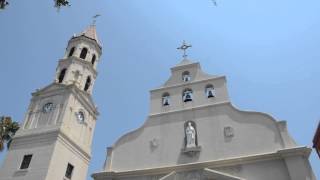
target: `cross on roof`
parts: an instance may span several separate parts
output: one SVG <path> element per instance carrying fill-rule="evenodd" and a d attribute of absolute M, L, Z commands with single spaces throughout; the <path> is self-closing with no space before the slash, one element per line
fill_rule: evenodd
<path fill-rule="evenodd" d="M 96 19 L 100 16 L 102 15 L 99 14 L 97 14 L 91 18 L 93 18 L 93 23 L 91 24 L 95 25 L 96 21 Z"/>
<path fill-rule="evenodd" d="M 184 51 L 183 52 L 183 56 L 182 56 L 185 60 L 187 56 L 186 51 L 188 48 L 192 47 L 192 45 L 188 44 L 187 45 L 185 41 L 183 41 L 183 44 L 179 47 L 176 49 Z"/>

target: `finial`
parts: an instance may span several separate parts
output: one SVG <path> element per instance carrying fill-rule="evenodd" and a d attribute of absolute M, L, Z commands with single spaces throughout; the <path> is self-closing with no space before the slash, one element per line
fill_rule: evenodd
<path fill-rule="evenodd" d="M 218 6 L 217 1 L 216 0 L 212 0 L 212 2 L 214 6 Z"/>
<path fill-rule="evenodd" d="M 96 21 L 96 19 L 100 16 L 102 16 L 100 14 L 96 14 L 96 15 L 91 18 L 93 18 L 93 22 L 92 25 L 95 25 Z"/>
<path fill-rule="evenodd" d="M 192 47 L 192 45 L 188 44 L 187 45 L 185 41 L 183 41 L 183 44 L 179 47 L 176 49 L 184 51 L 183 52 L 183 56 L 182 56 L 185 60 L 187 56 L 186 51 L 188 48 Z"/>

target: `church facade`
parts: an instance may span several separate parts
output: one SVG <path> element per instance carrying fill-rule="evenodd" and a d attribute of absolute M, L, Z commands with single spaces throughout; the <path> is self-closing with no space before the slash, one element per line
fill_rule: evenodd
<path fill-rule="evenodd" d="M 226 77 L 210 75 L 203 72 L 199 64 L 185 58 L 181 63 L 171 68 L 171 78 L 160 87 L 151 91 L 150 114 L 145 123 L 138 129 L 124 135 L 108 148 L 105 166 L 103 171 L 95 173 L 91 176 L 96 180 L 204 180 L 208 179 L 217 180 L 315 180 L 308 158 L 311 151 L 310 147 L 298 146 L 289 135 L 285 121 L 277 121 L 268 114 L 257 112 L 243 111 L 236 108 L 231 104 L 227 90 Z"/>
<path fill-rule="evenodd" d="M 311 148 L 297 145 L 288 133 L 285 121 L 277 121 L 266 113 L 243 111 L 236 108 L 231 104 L 227 90 L 226 77 L 210 75 L 203 72 L 199 63 L 190 61 L 185 54 L 182 62 L 171 68 L 171 77 L 160 87 L 151 91 L 150 113 L 145 123 L 138 129 L 126 134 L 116 141 L 114 145 L 108 148 L 106 160 L 103 171 L 92 174 L 93 180 L 203 180 L 207 179 L 218 180 L 315 180 L 308 158 L 311 152 Z M 102 53 L 102 48 L 97 36 L 95 26 L 91 25 L 83 32 L 74 36 L 69 40 L 64 57 L 59 61 L 54 82 L 47 86 L 34 92 L 23 123 L 13 140 L 4 162 L 0 170 L 0 180 L 85 180 L 91 156 L 91 144 L 97 118 L 99 114 L 91 96 L 97 73 L 96 68 Z"/>

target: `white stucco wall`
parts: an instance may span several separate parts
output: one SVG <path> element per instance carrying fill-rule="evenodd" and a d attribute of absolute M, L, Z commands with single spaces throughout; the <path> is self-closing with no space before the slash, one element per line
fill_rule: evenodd
<path fill-rule="evenodd" d="M 9 152 L 8 152 L 4 162 L 0 170 L 0 179 L 3 180 L 45 180 L 48 170 L 48 166 L 52 156 L 55 143 L 55 138 L 44 138 L 46 139 L 38 138 L 20 138 L 13 141 L 13 142 Z M 32 154 L 33 156 L 28 170 L 19 170 L 23 157 L 28 154 Z"/>
<path fill-rule="evenodd" d="M 72 146 L 66 141 L 59 139 L 60 140 L 55 143 L 54 153 L 50 162 L 49 170 L 47 176 L 45 180 L 56 180 L 61 179 L 61 180 L 65 177 L 65 173 L 67 168 L 68 163 L 72 164 L 74 167 L 72 175 L 72 179 L 77 180 L 85 180 L 87 175 L 87 172 L 89 164 L 89 159 L 86 159 L 81 152 L 78 151 L 78 149 Z"/>
<path fill-rule="evenodd" d="M 277 123 L 270 116 L 259 113 L 242 112 L 235 109 L 228 103 L 195 110 L 191 110 L 180 112 L 164 114 L 149 118 L 143 127 L 132 133 L 126 135 L 116 142 L 113 147 L 111 171 L 119 171 L 176 165 L 194 162 L 198 162 L 222 159 L 271 152 L 284 148 L 283 140 L 281 138 Z M 191 120 L 197 124 L 198 142 L 201 147 L 201 151 L 198 157 L 191 158 L 181 153 L 181 150 L 184 146 L 184 122 Z M 234 136 L 229 138 L 224 136 L 224 127 L 232 127 L 234 130 Z M 160 145 L 156 148 L 151 148 L 150 143 L 153 139 L 157 139 Z"/>
<path fill-rule="evenodd" d="M 160 87 L 151 91 L 150 113 L 145 123 L 138 129 L 124 135 L 116 141 L 114 145 L 108 148 L 106 164 L 104 171 L 93 174 L 95 180 L 121 179 L 125 180 L 144 179 L 153 180 L 157 179 L 166 180 L 181 179 L 186 180 L 197 179 L 256 180 L 303 180 L 315 180 L 308 158 L 311 150 L 305 147 L 299 147 L 288 133 L 285 121 L 277 121 L 266 113 L 241 111 L 234 107 L 229 100 L 225 76 L 208 75 L 202 71 L 199 63 L 194 63 L 186 59 L 171 69 L 172 74 L 167 82 Z M 196 129 L 198 146 L 190 153 L 190 149 L 185 152 L 185 123 L 189 121 L 194 121 Z M 193 93 L 193 98 L 191 102 L 183 102 L 182 95 L 185 88 L 192 89 Z M 213 85 L 215 92 L 215 97 L 207 98 L 204 88 L 209 84 Z M 162 106 L 162 98 L 164 93 L 169 93 L 170 106 Z M 190 81 L 184 82 L 182 76 L 187 70 L 191 77 Z M 201 172 L 206 176 L 202 178 Z"/>

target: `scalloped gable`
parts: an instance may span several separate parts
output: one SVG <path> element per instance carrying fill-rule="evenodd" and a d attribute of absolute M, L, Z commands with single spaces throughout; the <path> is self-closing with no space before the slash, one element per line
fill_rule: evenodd
<path fill-rule="evenodd" d="M 179 112 L 163 115 L 152 116 L 145 122 L 143 126 L 122 136 L 112 147 L 112 152 L 110 158 L 113 162 L 106 168 L 115 171 L 127 171 L 131 169 L 138 169 L 153 168 L 167 166 L 175 166 L 180 164 L 197 163 L 208 161 L 215 161 L 220 159 L 224 159 L 268 153 L 274 153 L 281 149 L 297 147 L 287 131 L 285 124 L 278 122 L 268 114 L 257 112 L 250 112 L 237 110 L 230 103 L 211 105 L 210 107 L 195 109 L 183 112 Z M 197 124 L 199 139 L 199 143 L 202 147 L 202 151 L 196 159 L 189 158 L 181 153 L 181 150 L 184 137 L 183 129 L 185 120 L 194 120 Z M 231 126 L 234 130 L 234 138 L 228 138 L 224 136 L 224 128 Z M 153 137 L 159 141 L 159 146 L 154 150 L 150 150 L 150 144 Z"/>
<path fill-rule="evenodd" d="M 200 179 L 196 172 L 202 171 L 205 176 L 215 179 L 259 179 L 263 180 L 274 179 L 286 179 L 299 180 L 314 176 L 308 165 L 300 165 L 306 162 L 311 150 L 306 147 L 299 147 L 289 135 L 285 121 L 277 121 L 268 114 L 259 112 L 239 110 L 232 105 L 228 96 L 225 76 L 212 76 L 202 72 L 200 65 L 189 60 L 184 60 L 171 69 L 172 74 L 169 80 L 161 87 L 151 91 L 151 108 L 148 118 L 141 127 L 122 136 L 107 151 L 107 158 L 103 172 L 93 174 L 94 180 L 121 179 L 124 175 L 130 179 L 176 179 L 175 172 L 179 172 L 178 179 Z M 195 131 L 196 145 L 190 148 L 186 145 L 187 131 L 185 124 L 192 121 Z M 182 98 L 182 91 L 187 88 L 192 89 L 193 97 L 192 102 L 185 102 Z M 208 98 L 205 93 L 207 85 L 212 85 L 215 90 L 215 96 Z M 171 104 L 162 106 L 162 98 L 165 93 L 169 94 Z M 189 71 L 192 78 L 188 81 L 182 81 L 182 75 L 184 71 Z M 241 171 L 233 172 L 232 167 L 238 167 Z M 297 166 L 301 167 L 301 172 L 295 171 Z M 268 177 L 271 171 L 275 173 Z M 292 175 L 298 177 L 291 179 Z M 183 176 L 179 175 L 184 172 Z"/>
<path fill-rule="evenodd" d="M 188 59 L 183 59 L 180 63 L 175 66 L 171 68 L 171 75 L 169 79 L 161 86 L 161 88 L 166 87 L 175 86 L 173 85 L 181 84 L 182 78 L 182 73 L 186 71 L 190 72 L 191 76 L 191 81 L 199 81 L 214 78 L 219 77 L 220 76 L 212 75 L 208 74 L 202 71 L 201 67 L 199 62 L 194 62 Z"/>

